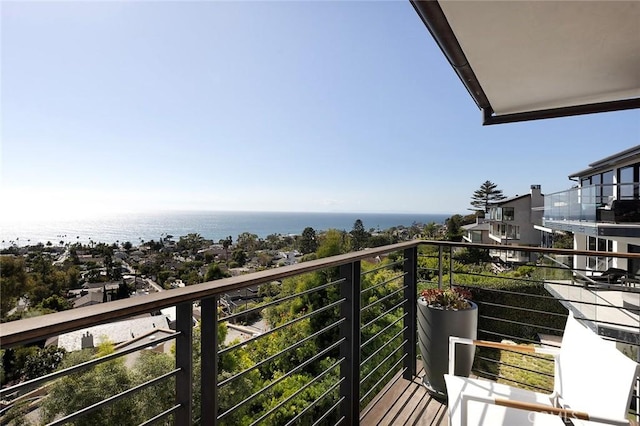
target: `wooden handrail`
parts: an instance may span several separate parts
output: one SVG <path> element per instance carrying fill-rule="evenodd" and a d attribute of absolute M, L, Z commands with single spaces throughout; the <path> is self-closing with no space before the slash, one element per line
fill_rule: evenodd
<path fill-rule="evenodd" d="M 327 268 L 334 267 L 383 254 L 416 246 L 422 242 L 416 240 L 400 243 L 301 263 L 218 280 L 152 294 L 58 312 L 51 314 L 0 324 L 0 348 L 5 348 L 44 339 L 77 330 L 138 315 L 156 311 L 168 307 L 204 299 L 249 287 Z"/>
<path fill-rule="evenodd" d="M 516 250 L 526 252 L 540 252 L 549 254 L 611 256 L 612 253 L 565 249 L 557 249 L 512 245 L 508 246 L 458 242 L 419 240 L 409 241 L 301 263 L 176 289 L 164 292 L 64 311 L 42 316 L 4 323 L 0 324 L 0 347 L 5 348 L 35 341 L 93 326 L 159 310 L 167 307 L 195 301 L 301 274 L 337 266 L 391 252 L 424 245 L 457 248 L 472 248 L 496 250 Z M 615 257 L 640 259 L 640 254 L 626 253 L 616 253 Z"/>

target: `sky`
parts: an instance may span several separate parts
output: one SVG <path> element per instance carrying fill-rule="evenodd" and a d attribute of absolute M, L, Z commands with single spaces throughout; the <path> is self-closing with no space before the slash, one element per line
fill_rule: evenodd
<path fill-rule="evenodd" d="M 408 1 L 220 2 L 107 1 L 33 2 L 1 1 L 0 6 L 0 111 L 1 121 L 0 218 L 78 217 L 119 212 L 175 210 L 236 210 L 322 212 L 468 213 L 471 194 L 489 179 L 508 196 L 527 193 L 531 184 L 540 184 L 546 194 L 568 189 L 574 184 L 566 177 L 595 161 L 640 143 L 640 114 L 639 110 L 482 127 L 481 114 Z"/>

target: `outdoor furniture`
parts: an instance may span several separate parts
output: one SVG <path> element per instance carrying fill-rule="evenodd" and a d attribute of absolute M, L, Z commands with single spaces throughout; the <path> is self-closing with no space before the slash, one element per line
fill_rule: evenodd
<path fill-rule="evenodd" d="M 596 221 L 600 222 L 623 223 L 635 223 L 640 222 L 640 200 L 632 199 L 616 200 L 612 201 L 610 206 L 599 208 L 596 209 Z"/>
<path fill-rule="evenodd" d="M 452 426 L 472 425 L 561 424 L 563 415 L 575 425 L 605 424 L 628 425 L 626 418 L 636 377 L 640 374 L 640 365 L 617 350 L 613 342 L 606 341 L 584 326 L 569 313 L 566 324 L 561 348 L 544 348 L 465 339 L 450 337 L 449 374 L 445 375 L 447 387 L 450 422 Z M 484 380 L 459 377 L 452 375 L 456 344 L 464 344 L 555 355 L 554 391 L 549 395 Z"/>

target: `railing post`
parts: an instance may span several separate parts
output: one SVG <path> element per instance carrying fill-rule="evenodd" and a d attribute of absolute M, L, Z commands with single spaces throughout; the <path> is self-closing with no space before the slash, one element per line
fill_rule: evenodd
<path fill-rule="evenodd" d="M 405 288 L 404 293 L 404 311 L 405 315 L 404 320 L 404 326 L 405 352 L 407 355 L 404 361 L 404 369 L 403 378 L 412 381 L 416 374 L 416 364 L 417 356 L 416 352 L 417 336 L 417 277 L 418 249 L 416 245 L 415 247 L 405 249 L 404 254 L 405 261 L 404 264 L 404 284 Z"/>
<path fill-rule="evenodd" d="M 441 245 L 438 247 L 439 251 L 439 261 L 438 263 L 439 267 L 438 284 L 438 288 L 442 290 L 443 272 L 443 246 Z"/>
<path fill-rule="evenodd" d="M 204 426 L 212 426 L 217 424 L 218 404 L 218 391 L 217 386 L 218 364 L 217 360 L 218 338 L 218 318 L 217 314 L 218 296 L 214 296 L 201 301 L 201 310 L 202 314 L 201 327 L 201 423 Z"/>
<path fill-rule="evenodd" d="M 192 341 L 193 325 L 192 302 L 186 302 L 176 306 L 176 331 L 180 333 L 176 338 L 176 368 L 180 369 L 176 376 L 176 403 L 180 405 L 176 413 L 175 424 L 184 425 L 192 425 Z"/>
<path fill-rule="evenodd" d="M 340 396 L 343 400 L 340 411 L 344 418 L 343 424 L 352 425 L 359 423 L 360 405 L 360 347 L 361 343 L 360 328 L 361 291 L 360 286 L 360 260 L 340 266 L 340 277 L 345 279 L 340 288 L 342 298 L 347 299 L 341 306 L 341 317 L 346 319 L 340 326 L 340 338 L 345 340 L 340 346 L 340 357 L 346 360 L 340 365 L 340 374 L 344 379 L 340 386 Z"/>
<path fill-rule="evenodd" d="M 453 248 L 451 245 L 449 248 L 449 288 L 452 288 L 453 284 L 453 273 L 454 265 L 453 252 Z"/>

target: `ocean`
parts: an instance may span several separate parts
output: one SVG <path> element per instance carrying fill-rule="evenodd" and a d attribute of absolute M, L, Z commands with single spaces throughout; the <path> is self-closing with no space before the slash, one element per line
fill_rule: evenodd
<path fill-rule="evenodd" d="M 128 241 L 135 245 L 143 241 L 158 240 L 172 234 L 175 240 L 190 233 L 197 233 L 216 242 L 229 236 L 235 241 L 241 233 L 248 232 L 263 238 L 271 234 L 293 235 L 301 234 L 305 227 L 312 227 L 316 232 L 331 229 L 336 229 L 350 231 L 358 218 L 362 221 L 365 229 L 384 230 L 398 225 L 411 226 L 414 222 L 426 224 L 430 222 L 443 223 L 451 215 L 443 214 L 345 213 L 243 212 L 202 211 L 174 212 L 123 214 L 84 220 L 45 220 L 37 222 L 9 222 L 0 224 L 1 247 L 5 248 L 13 244 L 21 246 L 50 242 L 55 245 L 78 242 L 87 243 L 91 241 L 109 243 Z"/>

